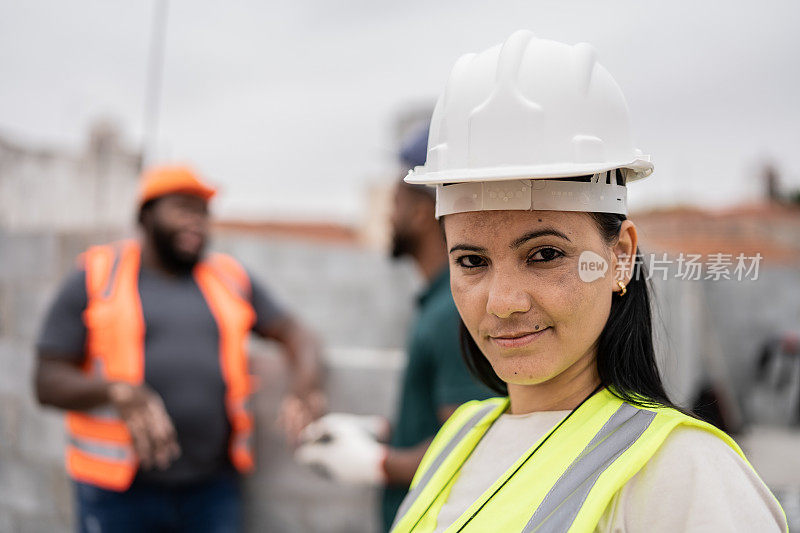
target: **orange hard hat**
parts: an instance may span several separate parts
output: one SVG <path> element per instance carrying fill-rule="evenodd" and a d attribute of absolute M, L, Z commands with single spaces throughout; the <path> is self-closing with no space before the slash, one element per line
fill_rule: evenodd
<path fill-rule="evenodd" d="M 148 201 L 168 194 L 177 193 L 189 194 L 201 197 L 207 201 L 216 194 L 216 189 L 202 181 L 199 176 L 191 167 L 176 165 L 158 166 L 147 169 L 141 176 L 139 188 L 138 201 L 140 206 Z"/>

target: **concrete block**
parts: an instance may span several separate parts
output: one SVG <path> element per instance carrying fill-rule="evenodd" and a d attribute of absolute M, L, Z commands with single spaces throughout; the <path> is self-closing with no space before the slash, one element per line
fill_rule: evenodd
<path fill-rule="evenodd" d="M 21 515 L 16 518 L 15 533 L 70 533 L 72 530 L 70 523 L 65 523 L 57 517 L 37 515 Z"/>
<path fill-rule="evenodd" d="M 0 282 L 0 338 L 5 337 L 9 337 L 12 335 L 13 309 L 10 301 L 11 282 Z"/>
<path fill-rule="evenodd" d="M 315 532 L 338 533 L 377 533 L 379 529 L 379 518 L 377 514 L 377 491 L 362 489 L 361 494 L 352 498 L 326 497 L 298 497 L 294 495 L 281 496 L 277 493 L 270 494 L 268 500 L 262 500 L 259 506 L 250 505 L 246 506 L 246 531 L 269 531 L 273 533 Z"/>
<path fill-rule="evenodd" d="M 33 365 L 34 363 L 32 346 L 19 340 L 4 337 L 0 337 L 0 394 L 4 393 L 11 394 L 17 397 L 32 397 L 33 393 L 32 382 Z"/>
<path fill-rule="evenodd" d="M 66 437 L 62 411 L 54 409 L 41 407 L 31 400 L 21 402 L 21 423 L 19 427 L 18 449 L 21 455 L 26 458 L 41 464 L 48 464 L 62 467 L 66 441 Z"/>
<path fill-rule="evenodd" d="M 75 511 L 74 506 L 74 501 L 73 482 L 68 476 L 62 463 L 50 468 L 50 476 L 52 491 L 52 496 L 55 509 L 55 516 L 60 523 L 68 526 L 73 523 Z"/>
<path fill-rule="evenodd" d="M 39 331 L 46 311 L 55 295 L 57 285 L 51 282 L 44 281 L 40 282 L 24 281 L 5 288 L 5 296 L 7 300 L 6 305 L 10 306 L 9 319 L 7 323 L 8 333 L 11 337 L 33 343 Z"/>
<path fill-rule="evenodd" d="M 398 348 L 405 343 L 409 320 L 413 310 L 414 296 L 421 284 L 419 277 L 408 262 L 394 263 L 384 256 L 371 251 L 312 244 L 270 240 L 262 237 L 224 234 L 215 236 L 213 248 L 230 253 L 239 259 L 262 284 L 266 286 L 279 302 L 315 330 L 327 344 L 355 347 Z"/>
<path fill-rule="evenodd" d="M 5 454 L 0 462 L 0 501 L 21 515 L 54 516 L 58 514 L 55 494 L 54 496 L 52 470 L 35 462 L 7 456 Z"/>
<path fill-rule="evenodd" d="M 401 368 L 391 367 L 388 361 L 385 366 L 374 365 L 362 368 L 351 366 L 330 367 L 327 379 L 327 386 L 330 393 L 329 398 L 330 410 L 340 411 L 358 414 L 376 414 L 392 419 L 396 405 L 396 399 L 399 392 L 401 373 Z"/>
<path fill-rule="evenodd" d="M 36 280 L 43 280 L 52 279 L 57 273 L 56 255 L 57 245 L 55 234 L 50 232 L 16 232 L 0 231 L 0 281 L 7 281 L 16 282 L 21 279 Z"/>
<path fill-rule="evenodd" d="M 61 279 L 76 268 L 76 260 L 78 256 L 92 245 L 104 244 L 119 240 L 127 236 L 124 231 L 113 229 L 98 229 L 94 231 L 62 233 L 58 235 L 58 243 L 56 260 L 57 266 L 56 270 L 58 279 Z"/>
<path fill-rule="evenodd" d="M 13 509 L 6 505 L 2 502 L 0 502 L 0 532 L 7 533 L 12 533 L 17 531 L 17 527 L 15 526 L 14 513 Z"/>
<path fill-rule="evenodd" d="M 0 446 L 5 452 L 9 453 L 18 451 L 21 420 L 21 412 L 20 399 L 14 395 L 4 394 L 0 394 Z"/>

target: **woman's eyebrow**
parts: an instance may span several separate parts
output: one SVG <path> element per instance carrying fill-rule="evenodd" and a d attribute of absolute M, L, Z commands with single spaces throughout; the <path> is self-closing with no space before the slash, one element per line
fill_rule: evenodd
<path fill-rule="evenodd" d="M 518 248 L 530 240 L 546 235 L 550 235 L 562 238 L 569 242 L 571 242 L 569 238 L 563 233 L 553 228 L 544 228 L 526 234 L 513 241 L 510 246 L 513 249 Z"/>
<path fill-rule="evenodd" d="M 553 228 L 545 228 L 530 232 L 517 239 L 511 243 L 510 247 L 514 249 L 518 248 L 528 241 L 542 236 L 549 235 L 559 237 L 569 242 L 572 242 L 565 234 Z M 449 253 L 452 253 L 456 251 L 470 251 L 484 254 L 488 251 L 484 248 L 472 245 L 464 244 L 457 244 L 450 248 Z"/>
<path fill-rule="evenodd" d="M 469 251 L 486 254 L 487 250 L 484 248 L 479 247 L 465 244 L 458 244 L 449 249 L 449 253 L 452 253 L 456 251 Z"/>

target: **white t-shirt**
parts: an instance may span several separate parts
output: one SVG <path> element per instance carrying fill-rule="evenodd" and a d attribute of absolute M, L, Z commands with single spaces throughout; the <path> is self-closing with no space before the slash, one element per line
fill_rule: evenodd
<path fill-rule="evenodd" d="M 614 496 L 598 524 L 596 531 L 606 533 L 640 532 L 659 533 L 724 531 L 729 532 L 760 532 L 783 531 L 784 520 L 782 511 L 763 482 L 735 451 L 720 439 L 700 429 L 682 426 L 673 430 L 647 464 Z M 570 411 L 547 411 L 519 415 L 503 414 L 492 425 L 463 466 L 446 502 L 439 512 L 435 533 L 442 533 L 527 450 L 567 415 Z"/>

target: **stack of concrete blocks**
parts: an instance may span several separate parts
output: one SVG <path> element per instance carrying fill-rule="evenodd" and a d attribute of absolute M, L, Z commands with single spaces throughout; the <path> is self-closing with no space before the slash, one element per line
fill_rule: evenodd
<path fill-rule="evenodd" d="M 71 518 L 71 490 L 63 470 L 64 434 L 61 413 L 40 408 L 35 400 L 32 385 L 32 374 L 35 361 L 33 343 L 43 313 L 62 275 L 74 266 L 75 256 L 92 242 L 101 242 L 112 235 L 88 234 L 59 235 L 44 233 L 18 232 L 11 233 L 0 230 L 0 532 L 51 532 L 68 531 Z"/>

